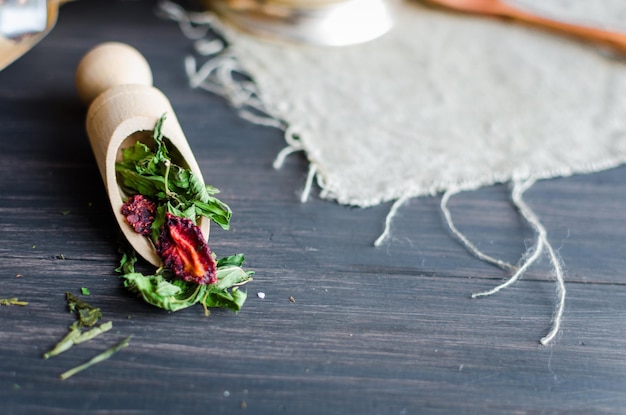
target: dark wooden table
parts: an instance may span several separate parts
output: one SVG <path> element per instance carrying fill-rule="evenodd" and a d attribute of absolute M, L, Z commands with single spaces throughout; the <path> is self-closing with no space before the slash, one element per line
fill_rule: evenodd
<path fill-rule="evenodd" d="M 0 306 L 0 414 L 162 413 L 167 414 L 249 413 L 254 414 L 626 414 L 626 169 L 536 183 L 526 198 L 542 220 L 565 265 L 568 295 L 562 330 L 553 345 L 539 346 L 538 339 L 547 333 L 556 298 L 548 261 L 545 256 L 519 283 L 493 297 L 473 301 L 468 294 L 494 286 L 504 277 L 503 272 L 470 256 L 446 231 L 436 197 L 411 200 L 398 214 L 391 239 L 378 249 L 371 245 L 381 231 L 389 205 L 364 210 L 346 207 L 314 197 L 305 205 L 298 201 L 307 171 L 306 159 L 292 155 L 280 171 L 270 165 L 284 143 L 280 131 L 242 121 L 223 99 L 188 87 L 182 64 L 192 47 L 175 24 L 155 16 L 153 1 L 80 1 L 63 6 L 57 27 L 41 44 L 0 74 L 0 298 L 17 297 L 28 306 Z M 230 232 L 213 229 L 211 246 L 220 256 L 243 251 L 256 279 L 248 286 L 249 300 L 239 314 L 215 309 L 207 319 L 199 306 L 170 314 L 145 304 L 124 289 L 114 270 L 118 262 L 118 233 L 84 130 L 85 110 L 74 91 L 73 76 L 78 59 L 92 46 L 108 39 L 127 42 L 141 50 L 153 66 L 155 84 L 169 96 L 208 182 L 222 189 L 221 198 L 232 206 L 234 215 Z M 534 235 L 510 205 L 506 184 L 456 196 L 449 204 L 460 228 L 488 253 L 515 263 Z M 57 357 L 45 361 L 41 355 L 65 334 L 74 317 L 66 310 L 65 291 L 80 294 L 80 287 L 90 288 L 89 301 L 114 323 L 114 330 Z M 58 376 L 129 335 L 133 335 L 130 346 L 105 362 L 62 382 Z"/>

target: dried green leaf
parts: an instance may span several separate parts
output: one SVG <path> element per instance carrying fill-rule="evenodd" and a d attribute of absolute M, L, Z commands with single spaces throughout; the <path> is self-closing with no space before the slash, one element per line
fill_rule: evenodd
<path fill-rule="evenodd" d="M 185 281 L 172 279 L 166 272 L 154 275 L 144 275 L 134 271 L 121 275 L 125 287 L 143 298 L 147 303 L 169 311 L 177 311 L 191 306 L 200 302 L 207 307 L 226 308 L 236 311 L 240 310 L 246 299 L 246 293 L 238 289 L 238 287 L 252 280 L 252 272 L 244 271 L 239 265 L 243 264 L 244 258 L 242 254 L 238 254 L 218 260 L 217 275 L 217 284 L 201 285 Z M 131 266 L 121 266 L 117 268 L 131 269 Z M 127 255 L 124 263 L 130 263 Z"/>
<path fill-rule="evenodd" d="M 166 141 L 162 133 L 163 124 L 166 118 L 165 113 L 156 123 L 153 133 L 155 148 L 153 152 L 146 144 L 139 141 L 122 152 L 122 160 L 115 165 L 119 183 L 127 194 L 141 194 L 154 200 L 160 205 L 168 205 L 168 212 L 192 219 L 196 224 L 199 216 L 206 216 L 224 229 L 228 229 L 229 224 L 232 213 L 229 207 L 213 196 L 220 191 L 214 187 L 205 185 L 202 180 L 189 169 L 181 167 L 170 159 Z"/>
<path fill-rule="evenodd" d="M 134 250 L 130 249 L 126 252 L 121 248 L 118 250 L 122 253 L 122 257 L 120 260 L 120 265 L 114 270 L 121 274 L 125 274 L 134 272 L 134 266 L 138 259 L 136 254 Z"/>
<path fill-rule="evenodd" d="M 49 351 L 43 355 L 44 360 L 62 353 L 68 350 L 73 346 L 87 341 L 92 339 L 99 335 L 112 329 L 112 322 L 109 321 L 91 329 L 83 332 L 82 333 L 78 325 L 70 326 L 68 334 L 64 337 Z"/>
<path fill-rule="evenodd" d="M 106 360 L 119 351 L 123 348 L 127 347 L 132 336 L 128 336 L 118 343 L 112 347 L 101 353 L 97 355 L 85 363 L 67 371 L 60 375 L 61 380 L 65 380 L 74 375 L 96 364 Z"/>
<path fill-rule="evenodd" d="M 7 305 L 5 306 L 13 305 L 24 306 L 28 305 L 28 302 L 18 300 L 18 298 L 14 297 L 12 298 L 8 298 L 0 299 L 0 305 Z"/>
<path fill-rule="evenodd" d="M 68 307 L 69 311 L 73 313 L 76 312 L 78 317 L 80 326 L 89 327 L 95 325 L 102 316 L 100 309 L 90 305 L 86 302 L 75 296 L 69 292 L 66 292 L 66 298 L 68 303 Z"/>
<path fill-rule="evenodd" d="M 228 206 L 211 196 L 207 196 L 207 202 L 203 202 L 197 200 L 193 202 L 197 215 L 208 217 L 225 230 L 229 229 L 232 212 Z"/>
<path fill-rule="evenodd" d="M 157 175 L 147 175 L 139 173 L 122 165 L 117 164 L 115 168 L 118 176 L 118 180 L 127 193 L 131 194 L 140 194 L 152 198 L 158 196 L 159 193 L 164 191 L 165 187 L 164 177 Z"/>
<path fill-rule="evenodd" d="M 199 301 L 198 294 L 203 291 L 205 286 L 187 283 L 177 280 L 172 282 L 168 281 L 161 275 L 150 275 L 146 276 L 140 273 L 131 273 L 122 276 L 126 288 L 142 297 L 146 302 L 154 306 L 170 311 L 177 311 L 191 306 L 195 304 Z"/>
<path fill-rule="evenodd" d="M 218 269 L 221 268 L 229 266 L 234 266 L 241 267 L 243 264 L 245 259 L 244 254 L 240 253 L 238 254 L 237 254 L 222 258 L 217 261 L 217 265 Z"/>

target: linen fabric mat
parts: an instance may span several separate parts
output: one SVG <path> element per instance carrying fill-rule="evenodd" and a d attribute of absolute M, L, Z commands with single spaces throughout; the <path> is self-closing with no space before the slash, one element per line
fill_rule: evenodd
<path fill-rule="evenodd" d="M 286 121 L 293 129 L 315 170 L 323 190 L 321 196 L 341 203 L 365 207 L 400 198 L 434 194 L 456 186 L 468 189 L 526 177 L 547 178 L 601 170 L 618 165 L 626 161 L 626 75 L 625 63 L 589 45 L 555 34 L 517 24 L 423 7 L 416 1 L 401 3 L 395 28 L 382 38 L 364 44 L 340 48 L 284 44 L 261 39 L 230 30 L 227 37 L 238 60 L 257 85 L 262 100 L 272 116 Z M 613 16 L 626 17 L 626 5 L 615 3 Z M 595 4 L 584 9 L 607 10 L 607 2 L 585 2 Z"/>
<path fill-rule="evenodd" d="M 441 193 L 441 210 L 451 232 L 475 256 L 506 271 L 508 278 L 493 289 L 472 294 L 473 298 L 492 295 L 516 282 L 544 254 L 550 259 L 557 288 L 557 301 L 550 331 L 539 341 L 548 345 L 559 333 L 566 297 L 565 274 L 558 254 L 549 241 L 547 230 L 522 196 L 537 180 L 598 171 L 626 163 L 626 59 L 594 45 L 519 24 L 429 8 L 416 1 L 400 2 L 397 23 L 391 32 L 372 42 L 340 48 L 285 43 L 254 37 L 223 25 L 217 17 L 209 13 L 190 13 L 166 0 L 160 4 L 163 15 L 177 21 L 187 37 L 195 40 L 196 56 L 188 56 L 185 67 L 191 85 L 224 96 L 247 120 L 284 129 L 287 146 L 274 161 L 277 168 L 292 151 L 305 151 L 310 167 L 302 199 L 307 199 L 315 179 L 321 188 L 320 197 L 349 205 L 367 207 L 393 200 L 384 230 L 374 245 L 380 245 L 390 233 L 390 222 L 402 204 L 410 198 Z M 455 227 L 447 203 L 454 193 L 503 182 L 512 182 L 511 202 L 535 232 L 536 238 L 515 266 L 483 253 Z M 616 28 L 626 20 L 626 3 L 620 0 L 587 1 L 583 0 L 515 0 L 516 5 L 588 25 Z M 200 66 L 197 57 L 207 56 Z"/>

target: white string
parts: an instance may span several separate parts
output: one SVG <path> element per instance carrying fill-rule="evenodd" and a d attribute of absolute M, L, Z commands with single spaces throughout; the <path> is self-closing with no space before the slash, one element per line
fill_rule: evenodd
<path fill-rule="evenodd" d="M 544 249 L 548 252 L 557 284 L 557 291 L 558 301 L 552 321 L 552 326 L 548 334 L 539 341 L 543 345 L 547 345 L 554 339 L 560 330 L 561 323 L 565 305 L 566 291 L 562 266 L 557 254 L 548 240 L 547 231 L 532 209 L 524 202 L 523 195 L 535 182 L 534 177 L 523 181 L 513 180 L 512 201 L 522 216 L 531 226 L 537 235 L 535 247 L 531 247 L 524 256 L 526 259 L 521 267 L 506 281 L 490 290 L 472 294 L 472 298 L 493 295 L 517 281 L 529 267 L 537 261 Z M 448 225 L 452 232 L 465 246 L 468 250 L 479 258 L 502 267 L 514 267 L 507 263 L 488 256 L 479 250 L 454 226 L 447 204 L 452 195 L 458 193 L 461 189 L 450 189 L 442 196 L 441 207 Z"/>
<path fill-rule="evenodd" d="M 175 3 L 168 1 L 160 1 L 157 6 L 157 10 L 162 16 L 178 22 L 180 29 L 187 38 L 192 39 L 199 39 L 205 36 L 209 30 L 215 18 L 211 15 L 207 13 L 187 13 L 183 7 Z"/>
<path fill-rule="evenodd" d="M 299 151 L 303 151 L 303 149 L 290 146 L 286 146 L 278 153 L 272 165 L 275 170 L 277 170 L 281 169 L 284 162 L 287 157 L 292 154 Z"/>
<path fill-rule="evenodd" d="M 507 262 L 493 257 L 486 254 L 479 249 L 461 232 L 457 229 L 454 223 L 450 212 L 447 206 L 449 200 L 452 195 L 460 193 L 462 189 L 456 187 L 452 187 L 443 194 L 440 204 L 440 208 L 443 213 L 446 223 L 453 235 L 462 242 L 462 243 L 469 252 L 478 258 L 486 262 L 497 266 L 504 269 L 517 271 L 517 267 Z"/>
<path fill-rule="evenodd" d="M 317 170 L 315 166 L 316 165 L 310 164 L 308 173 L 304 189 L 303 190 L 300 200 L 303 204 L 307 202 L 311 192 L 313 183 Z"/>
<path fill-rule="evenodd" d="M 540 257 L 544 247 L 543 239 L 538 238 L 534 250 L 531 248 L 527 251 L 532 253 L 520 268 L 508 279 L 503 283 L 489 290 L 480 292 L 473 293 L 470 298 L 475 298 L 492 295 L 511 285 L 519 280 L 519 279 L 536 260 Z"/>
<path fill-rule="evenodd" d="M 546 245 L 554 271 L 557 284 L 557 291 L 558 301 L 554 315 L 550 332 L 539 341 L 543 345 L 547 345 L 554 339 L 560 330 L 561 323 L 565 306 L 566 290 L 564 282 L 564 277 L 562 267 L 559 259 L 553 248 L 549 243 Z"/>
<path fill-rule="evenodd" d="M 295 152 L 301 151 L 305 150 L 299 140 L 300 135 L 293 126 L 289 126 L 285 129 L 284 138 L 288 145 L 279 152 L 276 157 L 273 163 L 273 168 L 277 170 L 281 168 L 283 164 L 286 157 Z"/>
<path fill-rule="evenodd" d="M 558 301 L 552 323 L 552 327 L 548 334 L 539 341 L 543 345 L 547 345 L 554 339 L 559 332 L 565 304 L 566 290 L 564 282 L 564 275 L 560 260 L 547 238 L 547 231 L 536 215 L 525 202 L 522 197 L 523 192 L 533 185 L 536 180 L 531 178 L 521 183 L 518 181 L 514 181 L 514 186 L 519 190 L 513 193 L 513 202 L 527 222 L 532 226 L 538 235 L 538 241 L 540 239 L 548 252 L 557 284 L 557 291 Z"/>
<path fill-rule="evenodd" d="M 219 65 L 223 64 L 223 59 L 216 58 L 206 61 L 198 70 L 195 57 L 191 56 L 187 56 L 185 59 L 185 67 L 186 73 L 189 79 L 189 85 L 193 88 L 200 87 L 219 66 Z"/>
<path fill-rule="evenodd" d="M 238 115 L 242 118 L 254 124 L 263 126 L 272 127 L 279 129 L 284 129 L 284 123 L 279 120 L 275 118 L 257 114 L 245 109 L 238 111 Z"/>
<path fill-rule="evenodd" d="M 540 233 L 537 233 L 537 240 L 534 247 L 529 248 L 523 258 L 526 258 L 522 266 L 507 280 L 503 283 L 489 290 L 472 294 L 471 297 L 474 298 L 492 295 L 511 285 L 517 281 L 526 271 L 542 254 L 544 246 L 544 238 L 542 238 Z M 534 182 L 528 181 L 522 183 L 515 181 L 512 193 L 512 201 L 519 210 L 520 203 L 524 203 L 522 198 L 523 194 Z M 520 208 L 520 211 L 526 220 L 530 222 L 531 218 L 526 217 Z"/>
<path fill-rule="evenodd" d="M 220 39 L 199 39 L 194 42 L 194 50 L 199 54 L 203 56 L 208 56 L 217 54 L 221 52 L 225 49 L 225 43 Z"/>
<path fill-rule="evenodd" d="M 386 217 L 384 230 L 380 236 L 374 241 L 374 246 L 379 247 L 390 234 L 391 224 L 393 219 L 396 215 L 399 209 L 410 197 L 406 195 L 397 199 L 392 205 Z"/>

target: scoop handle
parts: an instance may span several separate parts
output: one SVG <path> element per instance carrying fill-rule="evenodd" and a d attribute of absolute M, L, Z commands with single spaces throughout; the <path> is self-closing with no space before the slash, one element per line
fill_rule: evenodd
<path fill-rule="evenodd" d="M 75 78 L 76 88 L 81 99 L 87 106 L 99 95 L 108 89 L 121 85 L 133 84 L 153 86 L 153 76 L 150 66 L 145 58 L 138 50 L 127 44 L 118 42 L 106 42 L 96 46 L 87 52 L 78 64 Z"/>

